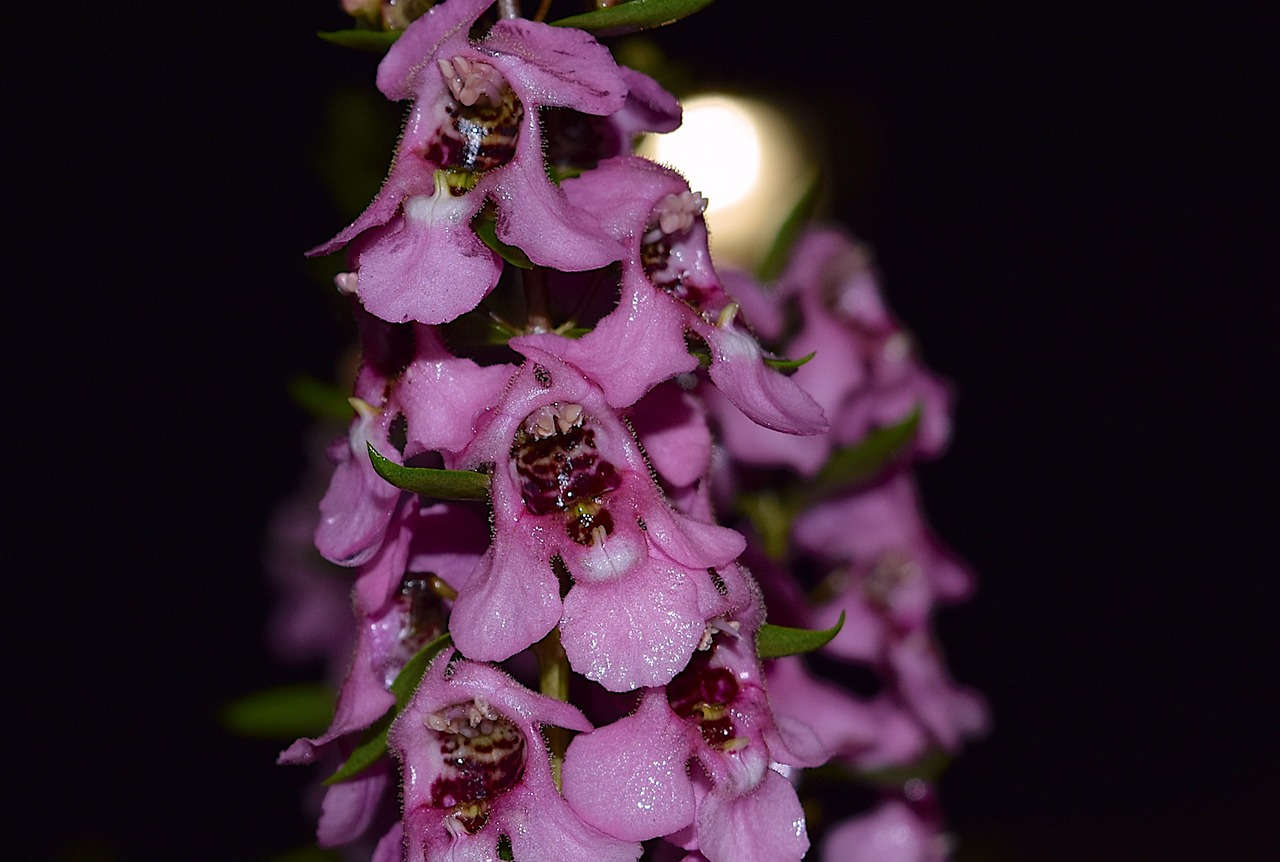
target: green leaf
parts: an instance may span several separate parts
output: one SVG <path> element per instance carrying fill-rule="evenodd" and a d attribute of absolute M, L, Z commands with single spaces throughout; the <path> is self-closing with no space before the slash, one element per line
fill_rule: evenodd
<path fill-rule="evenodd" d="M 366 731 L 361 741 L 338 770 L 323 781 L 326 786 L 347 780 L 359 774 L 387 753 L 387 733 L 393 720 L 404 708 L 432 660 L 449 644 L 451 637 L 447 631 L 426 644 L 406 663 L 390 686 L 391 693 L 395 696 L 395 705 Z"/>
<path fill-rule="evenodd" d="M 816 351 L 814 351 L 798 359 L 790 359 L 765 357 L 763 361 L 768 366 L 781 371 L 793 371 L 801 367 L 806 364 L 816 355 Z"/>
<path fill-rule="evenodd" d="M 385 53 L 399 37 L 402 31 L 392 30 L 352 29 L 338 30 L 340 31 L 321 31 L 316 34 L 323 40 L 339 46 L 380 53 Z"/>
<path fill-rule="evenodd" d="M 768 282 L 777 278 L 784 270 L 796 241 L 814 214 L 821 189 L 821 173 L 815 169 L 808 179 L 804 191 L 780 227 L 770 247 L 757 269 L 757 277 L 763 282 Z"/>
<path fill-rule="evenodd" d="M 369 457 L 377 474 L 398 488 L 437 499 L 452 500 L 483 500 L 488 498 L 489 475 L 479 472 L 402 466 L 384 457 L 368 444 Z"/>
<path fill-rule="evenodd" d="M 935 748 L 929 751 L 912 763 L 900 766 L 892 766 L 874 770 L 856 772 L 857 781 L 888 787 L 901 788 L 908 780 L 919 779 L 935 784 L 950 763 L 952 756 L 943 750 Z"/>
<path fill-rule="evenodd" d="M 776 658 L 810 652 L 818 649 L 830 642 L 843 626 L 845 615 L 842 610 L 840 617 L 834 626 L 825 630 L 812 630 L 763 624 L 758 632 L 756 642 L 758 656 L 762 659 Z"/>
<path fill-rule="evenodd" d="M 737 508 L 745 514 L 762 543 L 766 554 L 772 559 L 779 562 L 783 561 L 788 549 L 791 525 L 796 514 L 792 501 L 781 496 L 775 490 L 767 489 L 757 493 L 743 494 L 737 499 Z"/>
<path fill-rule="evenodd" d="M 221 724 L 232 732 L 247 737 L 286 740 L 321 734 L 331 721 L 334 697 L 327 685 L 307 683 L 274 688 L 243 696 L 225 706 L 220 713 Z"/>
<path fill-rule="evenodd" d="M 825 495 L 842 491 L 875 475 L 904 451 L 916 435 L 920 420 L 919 406 L 897 424 L 874 430 L 857 443 L 836 451 L 805 490 L 806 501 L 810 502 Z"/>
<path fill-rule="evenodd" d="M 341 862 L 342 858 L 337 850 L 321 848 L 313 845 L 290 850 L 268 857 L 267 862 Z"/>
<path fill-rule="evenodd" d="M 517 247 L 503 243 L 496 235 L 496 221 L 482 216 L 472 221 L 472 228 L 480 239 L 491 249 L 507 262 L 522 269 L 532 269 L 534 265 L 525 252 Z"/>
<path fill-rule="evenodd" d="M 436 655 L 451 642 L 451 634 L 446 631 L 429 642 L 407 661 L 390 686 L 390 690 L 396 701 L 395 711 L 398 713 L 405 706 L 429 665 Z"/>
<path fill-rule="evenodd" d="M 334 385 L 326 383 L 308 375 L 298 375 L 289 382 L 289 394 L 297 404 L 309 413 L 315 419 L 332 421 L 345 424 L 352 418 L 353 410 L 347 396 Z"/>
<path fill-rule="evenodd" d="M 549 22 L 555 26 L 575 27 L 602 36 L 618 35 L 665 25 L 690 15 L 708 6 L 714 0 L 630 0 L 617 5 Z"/>

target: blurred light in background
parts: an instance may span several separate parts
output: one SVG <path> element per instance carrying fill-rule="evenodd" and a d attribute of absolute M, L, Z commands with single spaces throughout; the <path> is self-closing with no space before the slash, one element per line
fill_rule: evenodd
<path fill-rule="evenodd" d="M 795 125 L 778 110 L 763 102 L 720 94 L 708 93 L 685 98 L 683 126 L 669 134 L 644 136 L 637 149 L 641 155 L 679 170 L 708 202 L 706 218 L 717 264 L 752 269 L 766 252 L 780 226 L 804 190 L 814 166 Z"/>

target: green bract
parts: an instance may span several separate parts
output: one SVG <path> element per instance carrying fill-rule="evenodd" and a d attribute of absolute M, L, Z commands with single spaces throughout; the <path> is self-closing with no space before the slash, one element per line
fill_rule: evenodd
<path fill-rule="evenodd" d="M 384 30 L 352 29 L 333 31 L 321 31 L 317 33 L 320 38 L 328 42 L 341 46 L 379 53 L 384 53 L 399 37 L 402 31 L 396 30 Z"/>
<path fill-rule="evenodd" d="M 776 658 L 815 651 L 830 642 L 842 628 L 845 618 L 844 610 L 837 621 L 831 628 L 824 630 L 815 630 L 763 624 L 758 632 L 756 640 L 757 654 L 762 659 Z"/>
<path fill-rule="evenodd" d="M 808 502 L 848 490 L 850 486 L 860 483 L 876 475 L 906 449 L 915 436 L 920 422 L 920 409 L 918 405 L 907 417 L 897 424 L 873 430 L 856 444 L 836 450 L 806 489 L 804 496 Z"/>
<path fill-rule="evenodd" d="M 226 706 L 221 713 L 222 724 L 234 733 L 250 737 L 286 740 L 302 736 L 314 736 L 323 732 L 332 719 L 333 696 L 328 686 L 318 683 L 309 683 L 272 688 L 241 697 Z"/>
<path fill-rule="evenodd" d="M 504 260 L 521 269 L 532 269 L 534 265 L 525 252 L 519 248 L 502 242 L 496 235 L 496 223 L 492 216 L 486 218 L 486 214 L 482 214 L 470 223 L 474 231 L 481 240 Z"/>
<path fill-rule="evenodd" d="M 369 444 L 368 452 L 375 471 L 384 479 L 398 488 L 433 498 L 447 500 L 483 500 L 488 498 L 489 475 L 477 472 L 401 466 L 384 457 Z"/>
<path fill-rule="evenodd" d="M 554 26 L 576 27 L 601 36 L 619 35 L 669 24 L 694 13 L 711 4 L 712 0 L 631 0 L 621 4 L 549 22 Z"/>
<path fill-rule="evenodd" d="M 816 355 L 816 351 L 814 351 L 798 359 L 776 358 L 766 357 L 762 360 L 766 365 L 780 371 L 787 372 L 796 370 L 806 364 Z"/>
<path fill-rule="evenodd" d="M 756 274 L 760 281 L 768 283 L 780 276 L 790 258 L 792 249 L 799 236 L 814 214 L 822 187 L 820 171 L 814 170 L 808 179 L 803 193 L 783 222 L 763 259 L 757 268 Z"/>
<path fill-rule="evenodd" d="M 387 732 L 394 718 L 403 710 L 430 663 L 450 642 L 451 636 L 446 632 L 426 644 L 406 663 L 389 688 L 395 699 L 395 705 L 366 731 L 361 741 L 340 768 L 325 780 L 324 784 L 329 785 L 350 779 L 362 772 L 387 753 Z"/>

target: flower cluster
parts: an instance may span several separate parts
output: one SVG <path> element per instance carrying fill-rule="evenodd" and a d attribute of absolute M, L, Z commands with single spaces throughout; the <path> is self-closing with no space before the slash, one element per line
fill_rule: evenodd
<path fill-rule="evenodd" d="M 446 0 L 408 21 L 386 16 L 395 4 L 348 4 L 354 14 L 404 29 L 379 66 L 376 83 L 387 98 L 411 102 L 387 181 L 364 213 L 314 254 L 346 250 L 348 266 L 335 280 L 358 321 L 361 349 L 348 431 L 327 449 L 332 471 L 315 520 L 314 545 L 329 564 L 351 570 L 351 624 L 333 624 L 333 577 L 316 578 L 280 553 L 277 578 L 291 602 L 279 621 L 280 641 L 349 656 L 330 729 L 289 746 L 280 761 L 340 766 L 325 791 L 317 834 L 321 846 L 353 845 L 375 860 L 433 860 L 779 862 L 804 858 L 810 844 L 802 801 L 805 770 L 835 758 L 861 774 L 915 763 L 981 729 L 985 712 L 975 696 L 949 683 L 928 627 L 933 603 L 963 598 L 970 576 L 932 537 L 920 517 L 907 467 L 911 457 L 937 454 L 948 436 L 949 390 L 920 367 L 908 338 L 883 307 L 863 250 L 830 230 L 807 234 L 780 282 L 764 286 L 713 265 L 702 198 L 677 171 L 633 155 L 636 135 L 676 128 L 680 105 L 651 78 L 620 65 L 587 31 L 508 16 L 490 0 Z M 915 782 L 871 813 L 827 831 L 828 859 L 927 859 L 940 855 L 939 820 Z M 815 635 L 774 624 L 827 631 L 829 655 L 872 668 L 885 679 L 882 692 L 864 700 L 817 679 L 786 644 Z M 906 428 L 906 442 L 854 484 L 828 475 L 849 450 Z M 785 469 L 795 489 L 772 522 L 762 518 L 760 475 Z M 790 376 L 778 355 L 816 354 Z M 789 571 L 801 563 L 821 576 L 803 586 Z"/>
<path fill-rule="evenodd" d="M 727 452 L 717 491 L 749 515 L 751 547 L 746 557 L 760 577 L 774 619 L 792 625 L 825 628 L 844 618 L 842 629 L 821 651 L 836 679 L 822 679 L 798 657 L 781 658 L 769 664 L 768 675 L 778 714 L 806 721 L 834 760 L 868 783 L 881 798 L 875 810 L 828 829 L 823 858 L 846 860 L 931 860 L 946 858 L 947 843 L 932 781 L 945 757 L 986 728 L 986 709 L 978 695 L 950 681 L 929 624 L 936 605 L 964 600 L 972 590 L 971 572 L 928 530 L 910 470 L 913 460 L 938 455 L 950 437 L 950 388 L 921 364 L 911 338 L 885 306 L 869 249 L 835 228 L 811 229 L 795 244 L 791 263 L 775 284 L 765 288 L 744 275 L 734 276 L 732 285 L 757 332 L 791 355 L 814 354 L 794 375 L 821 405 L 833 424 L 828 434 L 790 438 L 748 423 L 713 389 L 705 394 Z M 888 444 L 887 461 L 874 471 L 848 475 L 849 464 Z M 860 696 L 835 685 L 842 675 L 872 690 Z"/>

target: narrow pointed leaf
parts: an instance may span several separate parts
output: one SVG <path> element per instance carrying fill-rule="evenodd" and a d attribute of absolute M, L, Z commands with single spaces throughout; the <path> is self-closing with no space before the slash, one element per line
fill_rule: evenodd
<path fill-rule="evenodd" d="M 330 785 L 353 778 L 375 763 L 387 752 L 387 733 L 394 719 L 404 708 L 431 662 L 450 642 L 451 636 L 446 632 L 424 645 L 404 666 L 391 684 L 390 689 L 395 698 L 395 705 L 366 731 L 361 741 L 338 770 L 324 780 L 323 784 Z"/>
<path fill-rule="evenodd" d="M 856 779 L 861 782 L 886 787 L 901 788 L 908 780 L 921 779 L 929 783 L 936 783 L 949 764 L 952 758 L 945 750 L 934 748 L 929 751 L 912 763 L 900 766 L 886 767 L 879 769 L 856 772 Z"/>
<path fill-rule="evenodd" d="M 404 708 L 432 660 L 442 650 L 451 642 L 451 635 L 446 631 L 426 644 L 412 657 L 408 660 L 391 684 L 390 690 L 395 698 L 395 709 L 397 713 Z"/>
<path fill-rule="evenodd" d="M 920 412 L 918 406 L 907 417 L 897 424 L 874 430 L 857 443 L 841 449 L 834 453 L 805 491 L 805 500 L 810 501 L 832 493 L 837 493 L 874 476 L 901 454 L 910 444 L 917 432 L 920 420 Z"/>
<path fill-rule="evenodd" d="M 765 357 L 763 361 L 767 366 L 783 372 L 792 372 L 806 364 L 816 355 L 816 351 L 814 351 L 798 359 L 775 358 Z"/>
<path fill-rule="evenodd" d="M 765 283 L 778 278 L 785 268 L 796 240 L 812 218 L 816 209 L 821 189 L 821 173 L 815 170 L 809 177 L 804 191 L 784 221 L 765 256 L 757 268 L 757 277 Z"/>
<path fill-rule="evenodd" d="M 299 684 L 268 689 L 241 697 L 225 706 L 220 714 L 221 724 L 232 732 L 247 737 L 282 740 L 291 740 L 299 737 L 319 735 L 329 724 L 332 718 L 333 694 L 324 684 Z"/>
<path fill-rule="evenodd" d="M 266 862 L 343 862 L 338 850 L 329 848 L 322 848 L 312 845 L 297 848 L 267 857 Z"/>
<path fill-rule="evenodd" d="M 289 382 L 289 394 L 297 404 L 305 410 L 315 419 L 346 423 L 352 418 L 353 412 L 348 397 L 335 386 L 306 375 L 299 375 Z"/>
<path fill-rule="evenodd" d="M 321 31 L 316 34 L 323 40 L 339 46 L 380 53 L 385 53 L 399 37 L 402 31 L 398 30 L 385 30 L 357 29 L 353 28 L 339 31 Z"/>
<path fill-rule="evenodd" d="M 491 219 L 480 217 L 472 222 L 472 228 L 480 239 L 491 249 L 507 262 L 522 269 L 532 269 L 534 265 L 525 252 L 520 248 L 503 243 L 496 235 L 496 223 Z"/>
<path fill-rule="evenodd" d="M 483 500 L 488 498 L 489 478 L 487 474 L 478 472 L 402 466 L 382 456 L 370 444 L 367 450 L 376 473 L 384 479 L 399 488 L 433 498 L 449 500 Z"/>
<path fill-rule="evenodd" d="M 387 734 L 396 713 L 393 709 L 377 721 L 366 731 L 361 741 L 351 753 L 341 767 L 321 783 L 327 785 L 332 785 L 355 777 L 363 772 L 384 756 L 388 751 Z"/>
<path fill-rule="evenodd" d="M 824 630 L 813 630 L 763 624 L 758 632 L 756 644 L 758 656 L 762 659 L 776 658 L 812 652 L 824 646 L 832 640 L 843 626 L 845 616 L 842 610 L 839 620 L 831 628 Z"/>
<path fill-rule="evenodd" d="M 670 24 L 708 6 L 714 0 L 630 0 L 617 5 L 549 22 L 555 26 L 567 26 L 586 30 L 600 36 L 618 35 Z"/>

